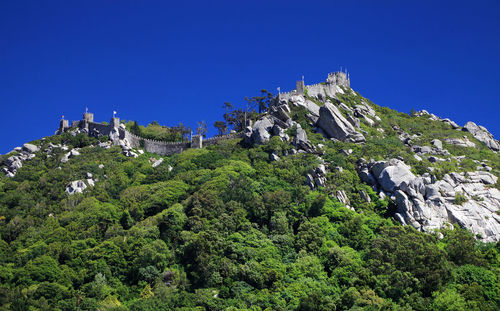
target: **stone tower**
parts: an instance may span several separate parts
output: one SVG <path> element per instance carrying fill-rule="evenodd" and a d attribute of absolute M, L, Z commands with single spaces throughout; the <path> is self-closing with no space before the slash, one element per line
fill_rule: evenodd
<path fill-rule="evenodd" d="M 302 94 L 303 96 L 305 88 L 304 81 L 305 80 L 301 80 L 296 82 L 296 90 L 298 94 Z"/>
<path fill-rule="evenodd" d="M 191 140 L 191 148 L 202 148 L 203 136 L 201 135 L 192 135 Z"/>
<path fill-rule="evenodd" d="M 69 121 L 64 119 L 62 119 L 60 120 L 59 133 L 63 133 L 68 127 L 69 129 Z"/>
<path fill-rule="evenodd" d="M 85 112 L 83 115 L 83 120 L 87 122 L 95 122 L 93 121 L 94 117 L 93 113 Z"/>
<path fill-rule="evenodd" d="M 347 73 L 343 72 L 339 71 L 341 72 L 337 72 L 329 73 L 326 82 L 329 84 L 333 84 L 341 86 L 348 88 L 350 88 L 350 79 Z"/>
<path fill-rule="evenodd" d="M 110 121 L 110 125 L 114 128 L 118 128 L 120 124 L 120 118 L 116 117 L 112 117 Z"/>

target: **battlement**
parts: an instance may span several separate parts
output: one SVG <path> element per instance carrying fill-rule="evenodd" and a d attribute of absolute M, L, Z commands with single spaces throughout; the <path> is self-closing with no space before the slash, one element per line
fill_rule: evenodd
<path fill-rule="evenodd" d="M 199 148 L 216 144 L 224 140 L 243 137 L 241 133 L 236 133 L 214 137 L 203 140 L 203 136 L 199 135 L 193 135 L 189 141 L 172 142 L 168 142 L 145 138 L 141 137 L 130 132 L 120 123 L 120 119 L 114 116 L 110 119 L 110 124 L 97 123 L 93 121 L 94 114 L 86 112 L 82 120 L 72 121 L 70 127 L 76 127 L 87 130 L 88 135 L 93 136 L 107 135 L 111 137 L 113 135 L 119 139 L 126 139 L 131 147 L 144 149 L 145 151 L 162 155 L 169 155 L 181 152 L 190 148 Z M 61 134 L 70 129 L 68 120 L 62 119 L 58 131 L 55 133 Z"/>
<path fill-rule="evenodd" d="M 341 86 L 348 88 L 350 88 L 350 79 L 349 74 L 341 71 L 337 72 L 335 72 L 329 73 L 326 82 L 328 84 L 333 84 Z"/>
<path fill-rule="evenodd" d="M 343 93 L 342 88 L 350 88 L 350 78 L 348 73 L 342 71 L 338 71 L 329 73 L 325 82 L 318 83 L 309 85 L 305 85 L 304 78 L 300 81 L 296 81 L 296 89 L 289 92 L 280 92 L 278 98 L 278 102 L 282 100 L 287 102 L 293 95 L 304 95 L 306 92 L 308 96 L 315 97 L 319 99 L 324 99 L 324 95 L 332 97 L 337 93 Z"/>

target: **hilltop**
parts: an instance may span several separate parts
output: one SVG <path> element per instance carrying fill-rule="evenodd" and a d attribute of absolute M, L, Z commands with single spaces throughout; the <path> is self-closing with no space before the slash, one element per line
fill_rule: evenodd
<path fill-rule="evenodd" d="M 321 83 L 310 85 L 298 80 L 294 90 L 273 96 L 268 92 L 248 100 L 258 105 L 251 112 L 232 107 L 218 124 L 221 136 L 190 135 L 185 127 L 142 126 L 113 117 L 109 122 L 95 122 L 93 113 L 86 112 L 80 121 L 61 120 L 55 135 L 24 144 L 1 158 L 3 175 L 0 179 L 0 310 L 180 310 L 495 310 L 500 308 L 500 154 L 500 143 L 485 128 L 470 122 L 462 126 L 422 110 L 407 114 L 376 105 L 351 88 L 351 80 L 345 72 L 333 72 Z"/>

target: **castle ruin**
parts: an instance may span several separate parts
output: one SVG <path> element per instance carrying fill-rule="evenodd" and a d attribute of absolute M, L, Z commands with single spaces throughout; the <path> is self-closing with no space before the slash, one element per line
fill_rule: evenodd
<path fill-rule="evenodd" d="M 178 142 L 168 142 L 144 138 L 136 135 L 128 131 L 125 127 L 125 125 L 120 123 L 120 119 L 116 117 L 111 117 L 110 124 L 106 124 L 94 122 L 94 115 L 88 112 L 84 112 L 82 120 L 72 121 L 70 126 L 69 120 L 61 119 L 59 127 L 56 134 L 61 134 L 72 128 L 76 128 L 90 136 L 98 137 L 106 134 L 117 145 L 121 141 L 125 141 L 133 148 L 140 148 L 148 152 L 155 153 L 166 156 L 181 152 L 190 148 L 200 148 L 216 144 L 221 141 L 229 139 L 242 137 L 240 133 L 236 133 L 227 135 L 217 136 L 203 140 L 203 136 L 199 135 L 192 135 L 190 141 Z"/>
<path fill-rule="evenodd" d="M 296 89 L 289 92 L 283 92 L 279 94 L 279 99 L 287 101 L 291 96 L 296 95 L 303 95 L 307 94 L 308 96 L 317 98 L 324 101 L 326 96 L 333 97 L 337 93 L 343 93 L 342 88 L 346 89 L 350 89 L 350 78 L 348 73 L 341 71 L 329 73 L 325 82 L 309 85 L 305 85 L 304 79 L 300 80 L 296 82 Z"/>

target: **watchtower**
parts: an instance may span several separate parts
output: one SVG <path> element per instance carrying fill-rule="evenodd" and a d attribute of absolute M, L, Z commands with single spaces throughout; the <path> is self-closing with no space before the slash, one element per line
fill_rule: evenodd
<path fill-rule="evenodd" d="M 296 84 L 296 90 L 298 94 L 304 94 L 304 90 L 305 88 L 304 83 L 301 79 L 301 81 L 297 81 Z"/>
<path fill-rule="evenodd" d="M 203 135 L 192 135 L 191 138 L 191 148 L 198 148 L 196 149 L 202 148 Z"/>
<path fill-rule="evenodd" d="M 116 117 L 112 117 L 110 121 L 110 125 L 114 128 L 118 128 L 120 124 L 120 118 Z"/>
<path fill-rule="evenodd" d="M 63 133 L 68 127 L 69 129 L 69 121 L 64 119 L 62 119 L 60 120 L 59 133 Z"/>
<path fill-rule="evenodd" d="M 83 120 L 87 122 L 94 122 L 94 117 L 93 113 L 85 112 L 83 115 Z"/>
<path fill-rule="evenodd" d="M 337 72 L 329 73 L 327 79 L 326 83 L 331 84 L 333 84 L 341 86 L 348 88 L 350 88 L 350 79 L 349 74 L 341 71 Z"/>

